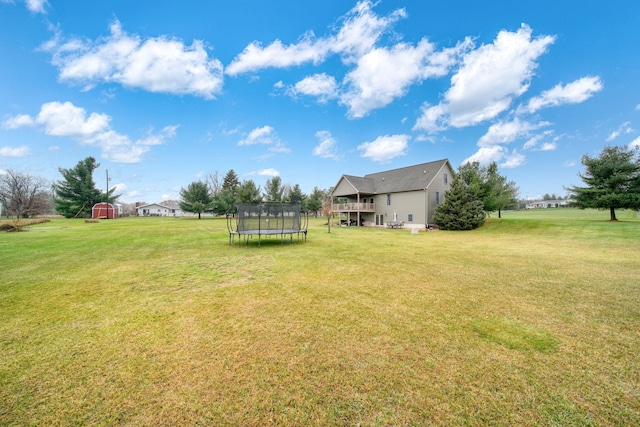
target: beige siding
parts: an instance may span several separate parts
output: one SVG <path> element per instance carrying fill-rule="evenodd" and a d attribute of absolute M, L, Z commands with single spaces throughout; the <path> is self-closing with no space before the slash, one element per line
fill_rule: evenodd
<path fill-rule="evenodd" d="M 356 191 L 353 187 L 346 179 L 342 178 L 336 186 L 336 187 L 333 191 L 333 195 L 338 197 L 340 196 L 353 195 Z"/>

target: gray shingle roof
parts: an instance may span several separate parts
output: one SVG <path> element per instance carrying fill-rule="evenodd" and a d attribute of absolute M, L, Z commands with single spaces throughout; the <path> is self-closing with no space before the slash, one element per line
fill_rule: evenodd
<path fill-rule="evenodd" d="M 441 160 L 385 171 L 376 173 L 368 174 L 363 177 L 358 177 L 350 175 L 343 175 L 342 178 L 348 181 L 352 186 L 356 188 L 358 193 L 367 194 L 378 194 L 417 190 L 427 188 L 445 164 L 449 163 L 447 158 Z"/>

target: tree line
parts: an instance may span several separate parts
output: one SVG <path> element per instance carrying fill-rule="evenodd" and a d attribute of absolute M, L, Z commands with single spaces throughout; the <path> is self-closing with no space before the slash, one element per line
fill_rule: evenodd
<path fill-rule="evenodd" d="M 41 178 L 13 170 L 9 170 L 0 175 L 0 202 L 4 215 L 18 218 L 35 216 L 55 212 L 67 218 L 91 218 L 93 205 L 101 202 L 116 203 L 121 196 L 115 193 L 116 187 L 104 192 L 98 189 L 93 178 L 94 172 L 100 165 L 94 157 L 88 157 L 78 162 L 73 168 L 58 168 L 62 178 L 52 184 Z M 193 182 L 180 191 L 180 206 L 183 211 L 199 214 L 206 212 L 222 215 L 233 214 L 237 203 L 265 202 L 287 202 L 300 204 L 305 211 L 315 213 L 321 210 L 323 200 L 327 197 L 328 191 L 315 188 L 310 195 L 305 194 L 298 185 L 283 184 L 279 176 L 269 178 L 263 190 L 252 180 L 241 181 L 231 168 L 222 179 L 217 171 L 207 176 L 206 180 Z"/>
<path fill-rule="evenodd" d="M 275 176 L 267 180 L 263 189 L 251 179 L 241 181 L 234 170 L 230 169 L 221 180 L 218 170 L 204 180 L 192 182 L 185 188 L 181 188 L 179 206 L 183 211 L 198 214 L 200 219 L 202 213 L 211 212 L 220 215 L 235 215 L 237 203 L 281 202 L 300 204 L 303 211 L 315 214 L 321 210 L 323 201 L 327 198 L 329 191 L 315 187 L 310 195 L 304 193 L 298 184 L 293 185 L 283 184 L 281 176 Z"/>
<path fill-rule="evenodd" d="M 93 173 L 100 166 L 93 157 L 86 157 L 71 169 L 59 168 L 62 179 L 51 185 L 42 178 L 10 169 L 0 174 L 0 203 L 3 215 L 17 218 L 38 216 L 53 211 L 68 218 L 78 217 L 83 218 L 90 217 L 92 208 L 97 203 L 107 201 L 114 204 L 120 196 L 114 188 L 105 193 L 98 189 L 93 179 Z M 267 202 L 288 202 L 300 204 L 305 211 L 311 213 L 324 212 L 330 209 L 329 191 L 315 187 L 310 195 L 305 194 L 298 185 L 283 184 L 279 176 L 269 178 L 263 190 L 252 180 L 241 181 L 231 168 L 222 179 L 217 171 L 207 177 L 205 181 L 196 181 L 181 189 L 180 207 L 185 211 L 195 213 L 212 212 L 221 215 L 234 214 L 236 203 Z M 606 146 L 596 158 L 585 154 L 580 161 L 586 170 L 578 176 L 587 186 L 573 186 L 566 188 L 573 206 L 583 209 L 590 208 L 609 211 L 611 220 L 616 220 L 615 209 L 640 209 L 640 162 L 639 149 L 625 146 L 616 147 Z M 501 217 L 501 211 L 515 206 L 518 189 L 514 182 L 499 174 L 497 165 L 493 163 L 484 167 L 475 161 L 461 166 L 455 174 L 451 188 L 445 195 L 445 202 L 437 207 L 434 219 L 442 229 L 472 229 L 482 224 L 489 212 L 497 212 Z"/>

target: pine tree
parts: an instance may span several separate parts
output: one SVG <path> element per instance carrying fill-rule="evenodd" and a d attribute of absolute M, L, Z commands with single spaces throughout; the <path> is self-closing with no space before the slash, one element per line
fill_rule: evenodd
<path fill-rule="evenodd" d="M 463 180 L 456 176 L 453 182 L 450 190 L 445 193 L 445 202 L 437 207 L 434 214 L 434 221 L 440 229 L 447 230 L 469 230 L 474 229 L 482 225 L 485 219 L 485 213 L 482 202 L 478 200 L 474 194 L 469 190 Z"/>
<path fill-rule="evenodd" d="M 238 189 L 238 197 L 240 203 L 258 203 L 262 201 L 262 197 L 260 187 L 256 185 L 253 180 L 244 180 Z"/>
<path fill-rule="evenodd" d="M 307 196 L 302 190 L 299 184 L 295 184 L 291 189 L 288 195 L 288 199 L 290 203 L 294 204 L 298 204 L 302 206 L 304 211 L 306 208 L 306 204 Z"/>
<path fill-rule="evenodd" d="M 233 169 L 230 169 L 224 177 L 221 189 L 222 190 L 226 189 L 231 191 L 236 196 L 238 189 L 240 186 L 240 181 L 237 175 Z"/>
<path fill-rule="evenodd" d="M 54 184 L 54 206 L 57 212 L 67 218 L 77 217 L 86 218 L 91 216 L 93 206 L 97 203 L 106 200 L 106 194 L 99 192 L 93 179 L 93 172 L 101 165 L 92 157 L 88 157 L 78 163 L 74 168 L 70 169 L 59 168 L 59 171 L 62 175 L 64 179 Z M 109 199 L 112 203 L 118 196 L 111 195 L 115 189 L 109 191 Z"/>
<path fill-rule="evenodd" d="M 282 202 L 284 190 L 280 176 L 275 176 L 267 180 L 264 191 L 264 197 L 265 201 L 270 202 Z"/>

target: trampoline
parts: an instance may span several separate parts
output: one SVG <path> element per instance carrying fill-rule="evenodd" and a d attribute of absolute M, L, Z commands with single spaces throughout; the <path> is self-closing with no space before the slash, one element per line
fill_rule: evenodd
<path fill-rule="evenodd" d="M 258 237 L 258 247 L 261 242 L 262 236 L 279 236 L 283 244 L 287 235 L 291 244 L 293 242 L 293 235 L 298 235 L 298 241 L 306 239 L 308 224 L 308 214 L 301 212 L 301 206 L 297 204 L 277 203 L 245 203 L 236 205 L 237 213 L 235 217 L 227 216 L 227 223 L 229 234 L 229 246 L 233 243 L 237 235 L 239 245 L 243 237 L 247 246 L 254 235 Z"/>

